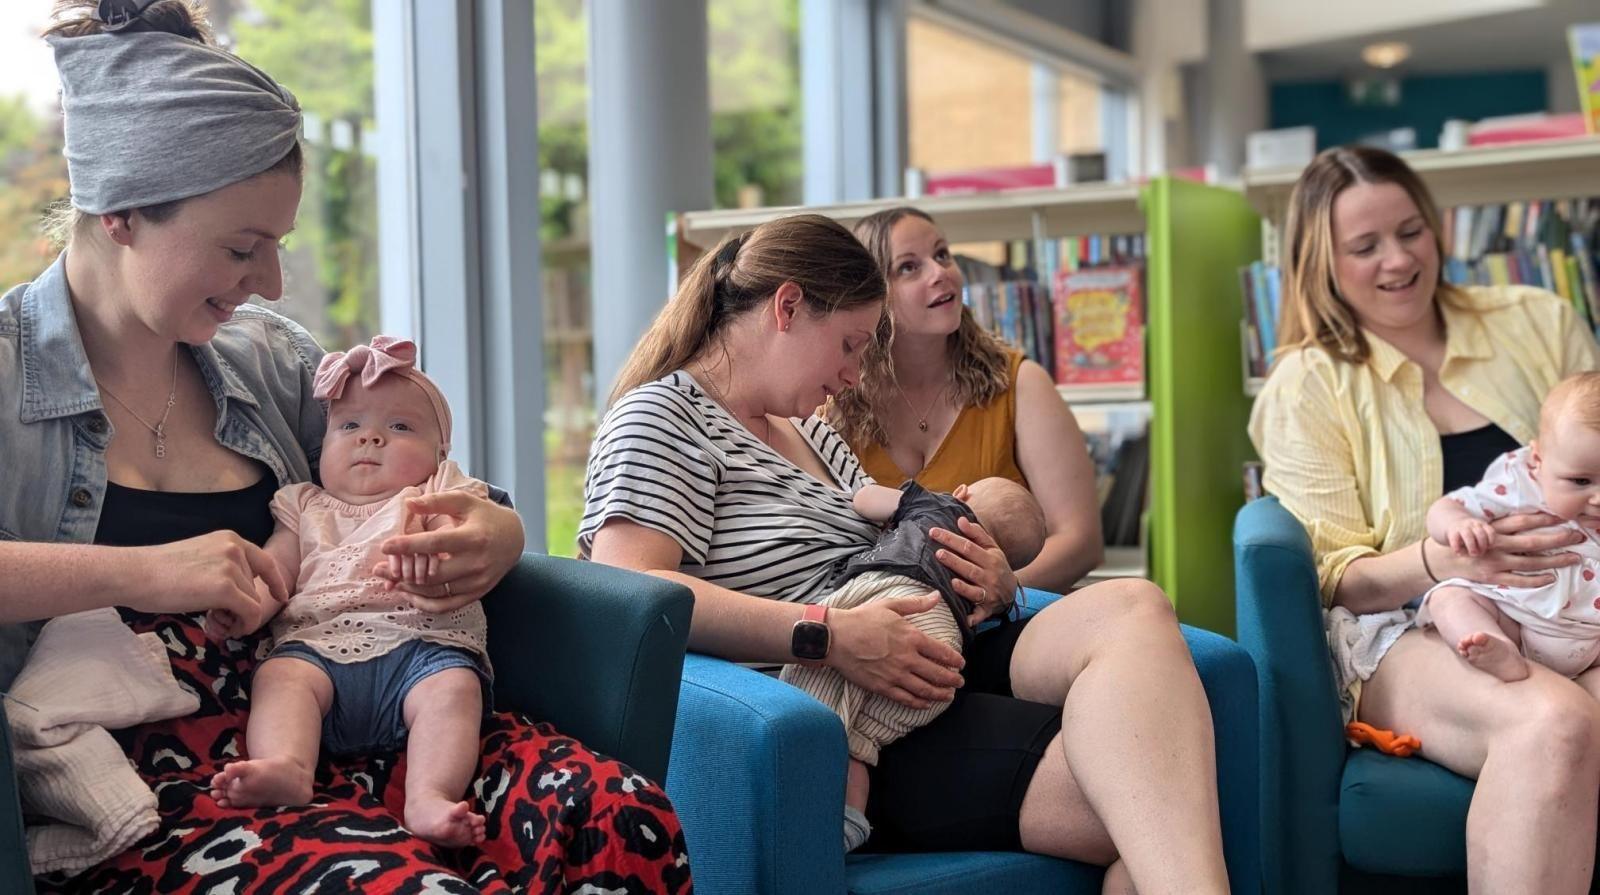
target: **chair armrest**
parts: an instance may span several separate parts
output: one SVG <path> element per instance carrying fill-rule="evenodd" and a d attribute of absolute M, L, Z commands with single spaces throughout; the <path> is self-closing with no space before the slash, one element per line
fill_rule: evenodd
<path fill-rule="evenodd" d="M 1333 893 L 1339 871 L 1338 801 L 1345 750 L 1337 692 L 1325 637 L 1318 581 L 1309 540 L 1301 524 L 1274 498 L 1263 498 L 1245 505 L 1237 515 L 1234 533 L 1238 640 L 1255 662 L 1260 698 L 1261 813 L 1263 830 L 1263 870 L 1267 892 Z"/>
<path fill-rule="evenodd" d="M 9 723 L 0 699 L 0 891 L 22 895 L 33 895 L 34 889 L 30 864 L 27 852 L 23 821 L 11 745 Z"/>
<path fill-rule="evenodd" d="M 1251 659 L 1242 647 L 1222 635 L 1185 625 L 1181 629 L 1205 691 L 1212 715 L 1220 819 L 1230 887 L 1233 892 L 1254 893 L 1261 891 L 1260 745 L 1256 673 Z"/>
<path fill-rule="evenodd" d="M 666 786 L 683 826 L 693 863 L 696 890 L 703 895 L 793 895 L 845 892 L 842 811 L 847 751 L 843 727 L 838 717 L 810 696 L 776 678 L 721 659 L 692 654 L 685 659 L 673 751 Z"/>
<path fill-rule="evenodd" d="M 526 553 L 523 558 L 482 602 L 488 619 L 490 657 L 494 664 L 496 703 L 549 723 L 598 752 L 617 758 L 653 780 L 664 780 L 670 753 L 681 671 L 693 604 L 692 592 L 677 583 L 600 564 Z"/>

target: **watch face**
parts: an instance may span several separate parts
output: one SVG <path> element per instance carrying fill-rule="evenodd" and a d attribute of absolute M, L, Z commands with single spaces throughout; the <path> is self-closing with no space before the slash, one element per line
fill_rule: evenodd
<path fill-rule="evenodd" d="M 811 621 L 799 621 L 794 626 L 791 641 L 791 651 L 795 658 L 814 661 L 825 658 L 829 650 L 830 633 L 827 624 Z"/>

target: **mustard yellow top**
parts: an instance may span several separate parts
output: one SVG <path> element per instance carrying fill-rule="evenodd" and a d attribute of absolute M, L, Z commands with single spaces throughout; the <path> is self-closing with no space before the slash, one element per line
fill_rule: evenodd
<path fill-rule="evenodd" d="M 1297 349 L 1280 357 L 1254 405 L 1248 432 L 1265 465 L 1264 486 L 1308 529 L 1316 559 L 1323 603 L 1329 605 L 1346 568 L 1354 560 L 1399 549 L 1423 538 L 1428 507 L 1443 493 L 1443 466 L 1439 434 L 1423 406 L 1423 370 L 1392 345 L 1368 333 L 1371 355 L 1362 366 L 1339 361 L 1319 347 Z M 1438 375 L 1444 388 L 1524 445 L 1536 436 L 1540 404 L 1550 388 L 1567 375 L 1600 366 L 1595 339 L 1567 301 L 1535 286 L 1471 287 L 1464 290 L 1475 313 L 1441 306 L 1446 328 L 1446 353 Z"/>
<path fill-rule="evenodd" d="M 1016 460 L 1016 380 L 1024 356 L 1019 352 L 1010 352 L 1008 368 L 1009 383 L 1005 391 L 981 407 L 970 405 L 961 410 L 951 428 L 923 468 L 912 478 L 929 490 L 948 492 L 961 484 L 969 484 L 982 478 L 996 476 L 1012 480 L 1026 487 L 1027 482 Z M 880 485 L 898 488 L 908 477 L 895 463 L 884 446 L 873 443 L 856 443 L 851 445 L 866 472 Z"/>

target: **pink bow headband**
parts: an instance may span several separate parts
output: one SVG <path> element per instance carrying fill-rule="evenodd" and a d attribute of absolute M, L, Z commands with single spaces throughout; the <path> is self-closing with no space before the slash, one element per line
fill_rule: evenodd
<path fill-rule="evenodd" d="M 314 378 L 314 397 L 326 403 L 341 398 L 350 375 L 359 373 L 363 387 L 371 387 L 382 377 L 389 374 L 403 377 L 417 384 L 427 396 L 436 416 L 441 436 L 441 451 L 447 454 L 450 448 L 452 417 L 448 406 L 438 386 L 415 366 L 416 346 L 409 340 L 380 335 L 373 338 L 370 344 L 357 346 L 346 352 L 333 352 L 326 354 L 319 365 Z"/>

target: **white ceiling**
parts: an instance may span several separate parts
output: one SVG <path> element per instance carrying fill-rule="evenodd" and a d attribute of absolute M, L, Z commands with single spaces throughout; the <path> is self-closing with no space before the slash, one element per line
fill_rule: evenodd
<path fill-rule="evenodd" d="M 1474 11 L 1453 20 L 1403 21 L 1403 16 L 1393 16 L 1388 23 L 1366 28 L 1361 32 L 1263 50 L 1261 58 L 1267 76 L 1274 79 L 1307 79 L 1337 77 L 1368 70 L 1360 59 L 1361 47 L 1379 40 L 1400 40 L 1412 45 L 1412 56 L 1400 70 L 1404 73 L 1441 73 L 1560 67 L 1569 57 L 1565 29 L 1574 22 L 1600 22 L 1600 0 L 1548 0 L 1509 11 L 1482 12 L 1486 7 L 1511 5 L 1507 0 L 1450 0 L 1454 4 Z M 1380 5 L 1386 0 L 1340 0 L 1339 9 Z M 1256 6 L 1284 4 L 1299 5 L 1300 0 L 1251 0 Z M 1367 17 L 1368 25 L 1385 20 Z M 1363 20 L 1361 15 L 1350 15 L 1350 20 Z"/>
<path fill-rule="evenodd" d="M 1408 28 L 1414 28 L 1516 10 L 1535 9 L 1543 5 L 1542 0 L 1391 0 L 1342 0 L 1338 3 L 1316 2 L 1312 0 L 1243 0 L 1246 14 L 1245 45 L 1256 52 L 1272 51 Z"/>

